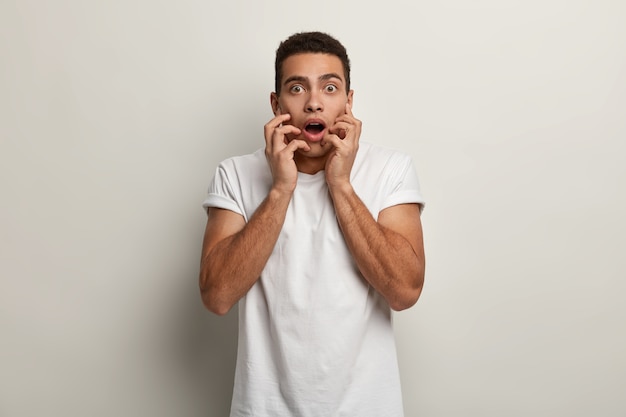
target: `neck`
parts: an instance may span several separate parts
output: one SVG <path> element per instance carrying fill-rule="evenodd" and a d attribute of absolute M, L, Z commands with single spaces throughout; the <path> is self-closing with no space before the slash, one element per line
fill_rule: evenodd
<path fill-rule="evenodd" d="M 325 169 L 326 161 L 329 155 L 325 155 L 317 157 L 310 157 L 306 156 L 296 153 L 294 156 L 294 160 L 296 164 L 298 171 L 307 174 L 313 175 L 320 171 Z"/>

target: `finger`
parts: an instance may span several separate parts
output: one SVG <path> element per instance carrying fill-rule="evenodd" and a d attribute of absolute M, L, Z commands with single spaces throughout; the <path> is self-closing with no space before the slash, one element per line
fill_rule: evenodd
<path fill-rule="evenodd" d="M 333 127 L 337 126 L 341 126 L 342 130 L 346 128 L 350 130 L 355 130 L 355 129 L 358 125 L 358 121 L 346 115 L 339 117 L 335 120 Z"/>
<path fill-rule="evenodd" d="M 310 146 L 306 141 L 297 139 L 296 140 L 292 140 L 286 147 L 288 150 L 295 153 L 296 150 L 301 149 L 306 151 L 310 151 Z"/>
<path fill-rule="evenodd" d="M 343 121 L 339 121 L 334 124 L 334 125 L 330 127 L 329 132 L 336 134 L 340 139 L 344 139 L 348 136 L 349 132 L 353 131 L 355 126 L 348 122 Z"/>
<path fill-rule="evenodd" d="M 292 135 L 294 137 L 300 134 L 300 129 L 290 125 L 283 125 L 283 126 L 276 128 L 267 146 L 272 152 L 279 152 L 285 148 L 290 142 L 288 135 Z"/>
<path fill-rule="evenodd" d="M 339 121 L 350 123 L 356 125 L 360 124 L 361 122 L 353 116 L 348 114 L 344 114 L 336 118 L 335 122 L 341 122 Z"/>
<path fill-rule="evenodd" d="M 337 120 L 329 129 L 330 133 L 336 133 L 341 130 L 352 130 L 350 129 L 354 127 L 354 125 L 346 121 L 341 121 Z"/>
<path fill-rule="evenodd" d="M 336 148 L 341 147 L 343 144 L 344 146 L 343 141 L 338 135 L 328 133 L 330 134 L 325 135 L 322 142 L 323 142 L 322 145 L 326 145 L 324 144 L 329 143 Z"/>
<path fill-rule="evenodd" d="M 286 136 L 289 134 L 299 135 L 302 131 L 300 129 L 292 125 L 281 125 L 269 130 L 266 126 L 265 138 L 266 142 L 266 147 L 272 149 L 277 146 L 281 147 L 282 144 L 283 148 L 287 143 Z"/>
<path fill-rule="evenodd" d="M 283 123 L 291 118 L 291 117 L 290 113 L 285 113 L 275 116 L 268 124 L 274 127 L 278 127 L 279 126 Z"/>
<path fill-rule="evenodd" d="M 280 126 L 285 122 L 291 118 L 291 116 L 289 113 L 285 113 L 274 117 L 269 122 L 265 124 L 264 128 L 264 132 L 266 137 L 267 138 L 271 136 L 273 132 L 273 130 Z"/>
<path fill-rule="evenodd" d="M 348 121 L 348 120 L 352 121 L 356 124 L 360 124 L 361 122 L 354 115 L 352 111 L 352 106 L 350 103 L 346 103 L 345 108 L 345 114 L 337 118 L 337 120 L 341 120 Z"/>
<path fill-rule="evenodd" d="M 345 135 L 344 133 L 343 138 L 349 137 L 358 140 L 360 135 L 361 129 L 362 124 L 360 120 L 354 118 L 352 114 L 346 114 L 339 117 L 335 120 L 335 125 L 333 125 L 345 130 Z"/>
<path fill-rule="evenodd" d="M 287 143 L 285 140 L 288 134 L 292 134 L 297 136 L 301 133 L 301 129 L 298 128 L 292 125 L 282 125 L 282 126 L 275 128 L 272 137 L 272 141 L 276 143 Z"/>

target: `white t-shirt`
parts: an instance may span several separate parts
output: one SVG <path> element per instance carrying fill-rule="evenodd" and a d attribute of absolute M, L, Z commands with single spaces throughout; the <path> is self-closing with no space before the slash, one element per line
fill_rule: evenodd
<path fill-rule="evenodd" d="M 400 417 L 403 411 L 391 311 L 386 301 L 361 276 L 345 243 L 324 178 L 324 170 L 312 175 L 300 173 L 281 233 L 260 278 L 239 302 L 239 342 L 231 416 L 277 417 L 298 416 Z M 351 175 L 353 188 L 375 218 L 385 208 L 402 203 L 424 203 L 411 157 L 397 151 L 361 142 Z M 263 148 L 252 154 L 231 158 L 222 162 L 218 168 L 203 206 L 224 208 L 241 214 L 247 221 L 265 198 L 273 182 Z"/>

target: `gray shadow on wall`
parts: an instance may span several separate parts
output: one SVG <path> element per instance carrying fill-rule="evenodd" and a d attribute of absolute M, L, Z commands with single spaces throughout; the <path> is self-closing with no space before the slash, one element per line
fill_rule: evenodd
<path fill-rule="evenodd" d="M 167 245 L 188 248 L 182 255 L 161 264 L 171 284 L 165 303 L 161 303 L 159 311 L 160 316 L 156 321 L 160 327 L 158 331 L 159 346 L 154 347 L 161 352 L 162 363 L 157 366 L 170 374 L 165 375 L 171 390 L 176 393 L 175 403 L 186 417 L 223 417 L 229 414 L 234 378 L 237 348 L 238 314 L 237 304 L 225 316 L 217 316 L 206 309 L 202 302 L 198 282 L 202 241 L 207 218 L 198 202 L 189 201 L 186 211 L 178 214 L 176 219 L 179 223 L 174 229 L 178 231 L 178 242 L 173 236 Z M 159 256 L 155 255 L 155 259 L 167 259 L 173 251 L 166 251 Z"/>
<path fill-rule="evenodd" d="M 199 334 L 205 333 L 198 340 L 196 347 L 199 351 L 197 353 L 200 360 L 196 365 L 200 380 L 204 379 L 200 385 L 205 388 L 200 393 L 201 399 L 205 400 L 209 416 L 227 416 L 230 409 L 235 369 L 237 346 L 237 325 L 238 317 L 236 305 L 226 316 L 220 317 L 205 310 L 203 319 L 200 323 Z"/>
<path fill-rule="evenodd" d="M 225 416 L 229 415 L 234 377 L 237 347 L 238 314 L 236 304 L 226 316 L 218 316 L 206 310 L 202 304 L 197 283 L 197 274 L 190 274 L 194 277 L 186 287 L 184 299 L 178 300 L 179 312 L 180 316 L 175 320 L 179 323 L 175 326 L 174 342 L 177 365 L 185 374 L 185 379 L 188 384 L 187 391 L 190 395 L 192 404 L 189 408 L 196 416 Z"/>
<path fill-rule="evenodd" d="M 185 285 L 181 295 L 176 301 L 177 314 L 174 334 L 167 335 L 174 338 L 177 366 L 184 370 L 186 380 L 193 393 L 194 416 L 224 417 L 229 415 L 234 378 L 237 348 L 238 316 L 238 305 L 234 306 L 226 316 L 218 316 L 208 311 L 202 304 L 198 287 L 198 270 L 205 217 L 203 214 L 202 224 L 192 221 L 182 226 L 188 230 L 187 236 L 192 242 L 184 241 L 185 247 L 197 247 L 199 252 L 190 256 L 190 262 L 185 264 L 195 266 L 185 268 Z M 254 103 L 243 104 L 225 92 L 216 95 L 224 98 L 222 106 L 233 111 L 218 121 L 209 123 L 211 134 L 207 139 L 206 149 L 202 150 L 219 161 L 228 157 L 252 152 L 264 145 L 263 126 L 272 117 L 268 105 L 261 107 Z M 207 173 L 207 186 L 215 167 L 202 167 Z M 193 216 L 201 210 L 199 203 L 193 207 Z"/>

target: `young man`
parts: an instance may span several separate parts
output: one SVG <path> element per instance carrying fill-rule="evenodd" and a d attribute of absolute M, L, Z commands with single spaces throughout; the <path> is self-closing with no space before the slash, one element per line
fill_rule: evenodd
<path fill-rule="evenodd" d="M 236 302 L 239 306 L 239 344 L 231 416 L 348 416 L 403 416 L 397 361 L 391 319 L 391 309 L 402 310 L 414 305 L 420 295 L 424 274 L 424 258 L 420 212 L 423 202 L 411 157 L 399 152 L 360 141 L 361 123 L 352 113 L 353 92 L 350 88 L 350 66 L 346 50 L 337 40 L 321 32 L 295 34 L 280 44 L 276 56 L 276 91 L 269 96 L 274 116 L 265 126 L 265 147 L 252 154 L 225 160 L 218 168 L 203 206 L 208 209 L 200 276 L 201 299 L 210 311 L 224 315 Z"/>

